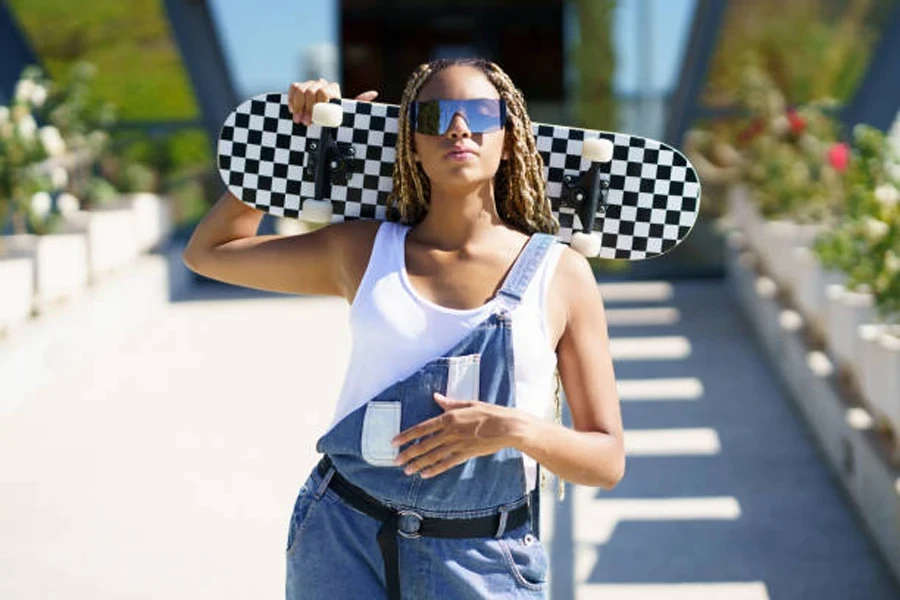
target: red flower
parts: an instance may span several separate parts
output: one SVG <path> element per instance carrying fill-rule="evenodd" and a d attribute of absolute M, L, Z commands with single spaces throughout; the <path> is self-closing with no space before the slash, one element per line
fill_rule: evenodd
<path fill-rule="evenodd" d="M 793 134 L 798 135 L 802 133 L 805 129 L 807 124 L 805 119 L 798 114 L 796 110 L 790 108 L 787 112 L 787 117 L 790 124 L 790 129 Z"/>
<path fill-rule="evenodd" d="M 763 131 L 766 125 L 762 119 L 758 117 L 752 121 L 748 127 L 747 127 L 739 133 L 738 140 L 743 143 L 748 141 L 755 137 Z"/>
<path fill-rule="evenodd" d="M 827 155 L 829 163 L 839 172 L 845 171 L 849 164 L 850 156 L 850 149 L 848 143 L 834 143 L 828 151 Z"/>

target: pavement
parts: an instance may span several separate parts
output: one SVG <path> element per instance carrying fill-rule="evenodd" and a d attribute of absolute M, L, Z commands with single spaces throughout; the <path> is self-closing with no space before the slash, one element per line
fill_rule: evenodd
<path fill-rule="evenodd" d="M 0 412 L 0 596 L 3 600 L 72 599 L 106 600 L 282 598 L 287 527 L 295 495 L 317 458 L 313 445 L 330 420 L 349 351 L 347 308 L 342 300 L 280 296 L 194 282 L 165 300 L 62 363 L 29 386 L 27 397 Z M 542 498 L 542 538 L 551 556 L 551 592 L 553 600 L 804 599 L 876 600 L 900 597 L 898 588 L 752 338 L 721 280 L 604 284 L 629 457 L 625 479 L 611 492 L 569 485 L 564 502 L 556 502 L 552 479 Z"/>

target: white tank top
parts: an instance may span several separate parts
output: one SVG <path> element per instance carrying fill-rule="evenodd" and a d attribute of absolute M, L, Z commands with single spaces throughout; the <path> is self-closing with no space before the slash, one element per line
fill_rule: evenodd
<path fill-rule="evenodd" d="M 460 341 L 490 314 L 498 300 L 494 298 L 481 307 L 469 310 L 452 309 L 438 305 L 421 296 L 412 286 L 408 278 L 405 262 L 405 239 L 410 227 L 392 222 L 384 222 L 379 226 L 368 265 L 350 309 L 351 356 L 330 429 L 345 417 L 394 383 L 408 377 L 431 360 L 441 355 Z M 513 342 L 516 407 L 540 418 L 546 417 L 554 395 L 556 358 L 548 337 L 546 301 L 550 281 L 563 249 L 563 244 L 554 244 L 545 257 L 519 304 L 511 313 Z M 537 465 L 531 457 L 524 455 L 527 489 L 534 489 Z"/>

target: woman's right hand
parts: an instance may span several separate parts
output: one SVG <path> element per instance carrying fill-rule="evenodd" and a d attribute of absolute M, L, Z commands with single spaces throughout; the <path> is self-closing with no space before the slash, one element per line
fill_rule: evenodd
<path fill-rule="evenodd" d="M 291 83 L 288 95 L 288 103 L 295 123 L 301 123 L 308 126 L 312 123 L 312 109 L 315 103 L 326 102 L 332 99 L 341 97 L 340 86 L 335 82 L 329 82 L 323 79 Z M 372 102 L 378 95 L 377 91 L 367 91 L 357 96 L 354 100 Z"/>

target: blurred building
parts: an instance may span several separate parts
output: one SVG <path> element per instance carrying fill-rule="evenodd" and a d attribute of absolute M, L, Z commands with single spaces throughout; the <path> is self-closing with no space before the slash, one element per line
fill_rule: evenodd
<path fill-rule="evenodd" d="M 476 55 L 500 63 L 528 99 L 530 112 L 536 120 L 560 121 L 564 111 L 566 98 L 565 87 L 566 62 L 564 36 L 564 14 L 566 3 L 562 0 L 432 0 L 425 2 L 414 0 L 341 0 L 340 11 L 341 64 L 343 87 L 349 92 L 378 89 L 384 102 L 399 103 L 407 76 L 420 64 L 433 59 Z"/>

